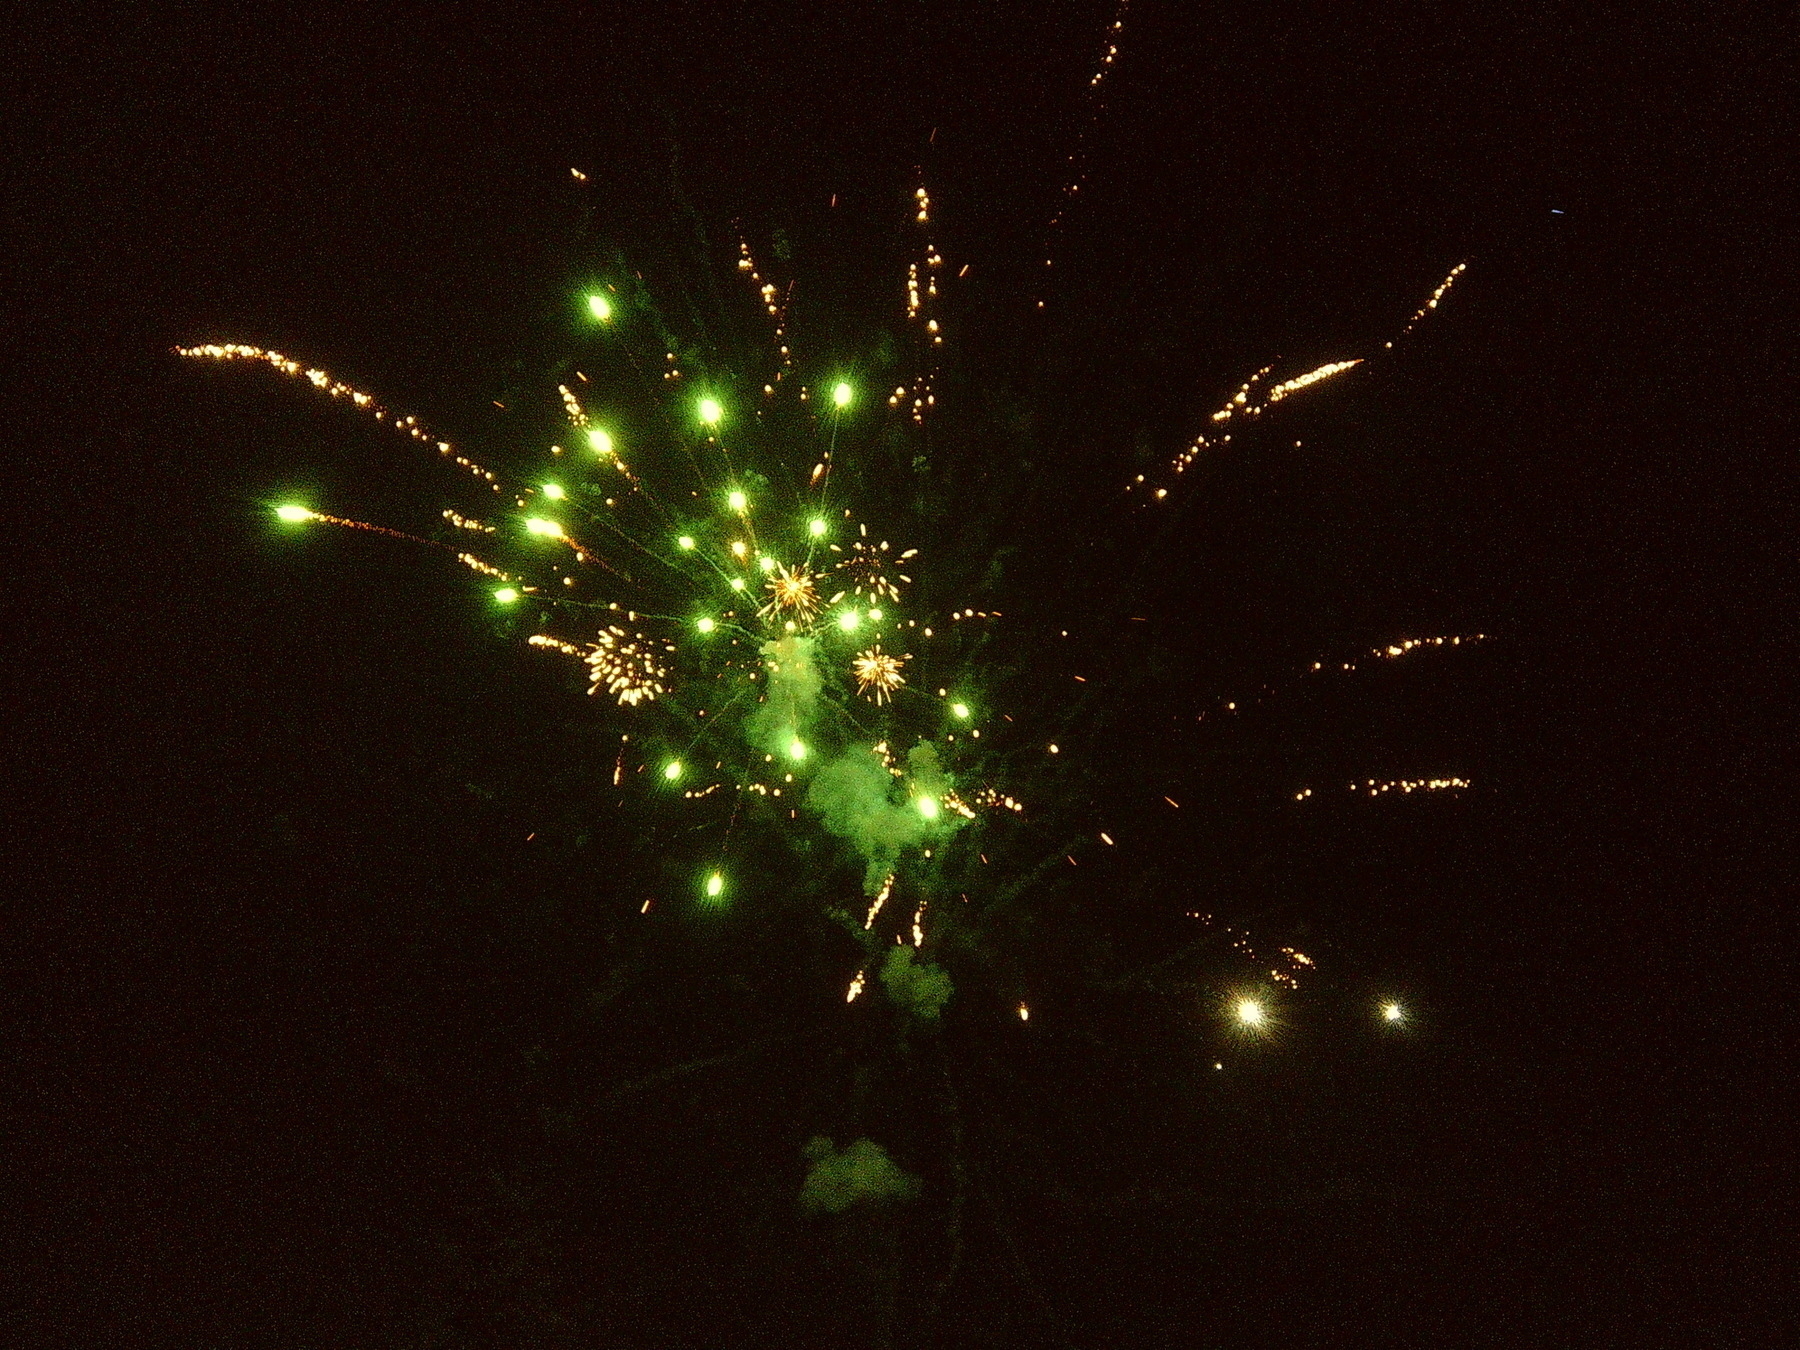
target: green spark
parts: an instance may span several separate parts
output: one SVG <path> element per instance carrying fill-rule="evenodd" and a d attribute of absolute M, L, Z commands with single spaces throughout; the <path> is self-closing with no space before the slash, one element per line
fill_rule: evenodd
<path fill-rule="evenodd" d="M 313 519 L 315 515 L 310 509 L 296 505 L 282 505 L 277 508 L 275 513 L 280 520 L 291 523 L 298 523 Z"/>
<path fill-rule="evenodd" d="M 803 760 L 807 754 L 807 746 L 800 740 L 796 738 L 790 742 L 787 748 L 787 752 L 790 758 L 796 761 Z"/>
<path fill-rule="evenodd" d="M 839 408 L 847 407 L 852 400 L 854 392 L 852 387 L 848 382 L 840 381 L 833 387 L 832 396 L 835 406 Z"/>
<path fill-rule="evenodd" d="M 936 820 L 939 814 L 939 804 L 935 799 L 929 796 L 921 796 L 916 799 L 915 804 L 921 816 L 927 820 Z"/>
<path fill-rule="evenodd" d="M 856 609 L 847 609 L 839 613 L 838 620 L 838 625 L 846 633 L 854 632 L 859 628 L 861 621 L 861 616 Z"/>
<path fill-rule="evenodd" d="M 728 494 L 727 503 L 732 511 L 742 513 L 748 508 L 748 497 L 742 490 L 733 490 Z"/>
<path fill-rule="evenodd" d="M 692 550 L 697 546 L 694 537 L 687 535 L 683 535 L 678 538 L 677 542 L 679 547 L 683 550 Z"/>
<path fill-rule="evenodd" d="M 542 484 L 542 491 L 545 497 L 552 500 L 563 500 L 566 496 L 566 492 L 560 485 L 553 483 Z"/>
<path fill-rule="evenodd" d="M 563 531 L 558 523 L 544 518 L 536 517 L 529 517 L 524 522 L 526 530 L 533 534 L 553 538 L 563 538 Z"/>
<path fill-rule="evenodd" d="M 697 621 L 696 628 L 700 633 L 705 634 L 713 632 L 716 626 L 715 621 L 709 617 L 703 617 Z"/>
<path fill-rule="evenodd" d="M 827 523 L 822 519 L 813 519 L 809 524 L 809 532 L 814 538 L 821 537 L 827 532 Z"/>
<path fill-rule="evenodd" d="M 714 871 L 707 879 L 704 886 L 705 895 L 709 898 L 718 898 L 724 890 L 725 880 L 722 874 Z"/>
<path fill-rule="evenodd" d="M 672 782 L 678 780 L 682 775 L 683 767 L 680 761 L 672 760 L 663 767 L 663 775 L 665 779 Z"/>
<path fill-rule="evenodd" d="M 613 455 L 614 450 L 614 442 L 612 436 L 604 429 L 597 427 L 591 427 L 587 429 L 586 436 L 590 448 L 596 453 L 603 456 Z"/>
<path fill-rule="evenodd" d="M 710 397 L 705 397 L 698 402 L 698 413 L 700 421 L 704 424 L 710 426 L 716 425 L 723 417 L 723 408 L 719 401 Z"/>
<path fill-rule="evenodd" d="M 510 604 L 516 602 L 519 598 L 520 593 L 514 587 L 504 587 L 496 590 L 493 594 L 495 600 L 502 604 Z"/>
<path fill-rule="evenodd" d="M 587 295 L 587 306 L 594 319 L 603 323 L 609 321 L 613 312 L 610 300 L 604 295 L 597 293 Z"/>
<path fill-rule="evenodd" d="M 964 703 L 959 702 L 952 704 L 951 710 L 954 716 L 960 719 L 967 719 L 970 715 L 970 708 Z"/>

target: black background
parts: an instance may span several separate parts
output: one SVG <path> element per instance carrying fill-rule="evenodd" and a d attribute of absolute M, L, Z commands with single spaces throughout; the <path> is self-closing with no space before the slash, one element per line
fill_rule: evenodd
<path fill-rule="evenodd" d="M 897 226 L 922 163 L 951 266 L 971 265 L 949 308 L 969 365 L 1035 420 L 1040 474 L 1074 499 L 1181 445 L 1225 392 L 1274 353 L 1292 370 L 1376 345 L 1457 261 L 1471 270 L 1394 360 L 1294 406 L 1294 421 L 1184 482 L 1193 498 L 1134 591 L 1173 686 L 1123 738 L 1099 813 L 1168 904 L 1125 913 L 1119 939 L 1156 948 L 1195 904 L 1306 921 L 1337 971 L 1286 1042 L 1211 1079 L 1210 1014 L 1152 1006 L 1093 1012 L 1115 1053 L 1056 1030 L 965 1088 L 991 1185 L 944 1309 L 905 1337 L 947 1344 L 1774 1344 L 1792 1196 L 1776 1111 L 1787 882 L 1778 867 L 1792 548 L 1781 531 L 1792 445 L 1757 414 L 1792 395 L 1784 221 L 1793 99 L 1783 51 L 1737 10 L 1386 6 L 1381 15 L 1140 4 L 1094 120 L 1080 95 L 1111 15 L 1102 5 L 432 8 L 418 12 L 183 10 L 25 25 L 8 98 L 4 333 L 16 521 L 4 1067 L 6 1341 L 21 1345 L 876 1344 L 851 1248 L 783 1212 L 830 1079 L 802 1054 L 740 1063 L 594 1125 L 557 1126 L 582 1063 L 628 1077 L 734 1041 L 673 938 L 640 958 L 629 1051 L 589 1046 L 610 927 L 583 912 L 635 910 L 643 884 L 596 852 L 533 853 L 546 784 L 583 770 L 564 687 L 491 637 L 441 570 L 360 539 L 271 533 L 266 503 L 301 485 L 398 512 L 419 493 L 378 436 L 261 379 L 182 367 L 174 342 L 240 339 L 314 359 L 457 435 L 497 434 L 491 408 L 552 360 L 593 243 L 673 252 L 698 220 L 725 272 L 733 224 L 784 233 L 849 344 L 898 288 Z M 1425 631 L 1494 633 L 1487 646 L 1255 712 L 1200 740 L 1190 714 L 1317 658 Z M 1347 766 L 1383 778 L 1465 773 L 1473 793 L 1294 813 L 1246 809 Z M 1090 172 L 1062 238 L 1052 337 L 1024 322 L 1063 158 L 1079 144 Z M 1039 543 L 1061 561 L 1113 558 L 1111 509 L 1045 518 Z M 1410 1041 L 1381 1042 L 1355 1023 L 1362 982 L 1402 987 L 1422 1011 Z M 1153 809 L 1165 790 L 1231 823 L 1189 826 Z M 592 230 L 578 232 L 569 165 L 594 179 Z M 921 1286 L 943 1257 L 921 1237 Z"/>

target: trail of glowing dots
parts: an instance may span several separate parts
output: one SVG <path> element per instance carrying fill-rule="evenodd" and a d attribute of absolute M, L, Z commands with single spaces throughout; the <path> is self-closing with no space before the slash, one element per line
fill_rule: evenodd
<path fill-rule="evenodd" d="M 594 293 L 587 296 L 587 304 L 591 315 L 598 321 L 604 323 L 611 319 L 613 311 L 610 300 L 602 294 Z"/>

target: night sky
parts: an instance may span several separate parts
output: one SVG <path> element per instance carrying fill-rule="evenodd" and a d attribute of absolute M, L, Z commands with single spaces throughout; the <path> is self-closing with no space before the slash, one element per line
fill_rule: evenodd
<path fill-rule="evenodd" d="M 433 6 L 402 22 L 373 10 L 188 9 L 24 31 L 7 77 L 0 358 L 10 389 L 14 578 L 0 1043 L 0 1342 L 9 1346 L 1778 1345 L 1793 1156 L 1775 1113 L 1791 880 L 1776 863 L 1793 625 L 1791 443 L 1759 415 L 1791 397 L 1791 71 L 1734 6 L 1603 15 L 1592 6 L 1198 7 L 1138 0 L 1098 100 L 1082 97 L 1114 15 L 1105 3 L 848 6 Z M 1043 917 L 988 988 L 971 970 L 937 1040 L 887 1054 L 867 1018 L 852 1033 L 819 940 L 739 911 L 715 928 L 637 912 L 672 889 L 657 856 L 675 829 L 595 789 L 615 722 L 569 673 L 501 635 L 465 573 L 368 536 L 273 529 L 268 508 L 295 491 L 373 520 L 429 520 L 446 480 L 390 437 L 267 373 L 178 362 L 177 342 L 254 342 L 324 366 L 470 445 L 507 446 L 505 404 L 542 395 L 580 340 L 572 298 L 620 256 L 694 316 L 740 313 L 738 229 L 795 281 L 818 357 L 854 359 L 894 326 L 920 168 L 951 270 L 945 435 L 992 462 L 934 545 L 1018 615 L 991 674 L 1079 766 L 1021 788 L 1120 846 L 1042 889 Z M 1180 450 L 1239 381 L 1276 356 L 1283 374 L 1379 347 L 1455 264 L 1469 271 L 1389 359 L 1304 395 L 1189 474 L 1152 528 L 1117 488 Z M 1318 958 L 1272 1042 L 1232 1040 L 1218 1015 L 1230 954 L 1202 943 L 1157 984 L 1093 979 L 1190 950 L 1197 909 Z M 926 1184 L 912 1208 L 823 1219 L 798 1211 L 804 1143 L 880 1136 Z M 1482 632 L 1483 644 L 1309 684 L 1293 672 L 1403 637 Z M 1293 804 L 1298 786 L 1452 774 L 1469 792 Z M 1390 990 L 1414 1011 L 1404 1035 L 1383 1035 L 1368 1009 Z M 1046 699 L 1040 683 L 1079 667 L 1107 692 Z M 1071 154 L 1083 184 L 1040 264 Z M 1066 626 L 1090 658 L 1044 648 Z"/>

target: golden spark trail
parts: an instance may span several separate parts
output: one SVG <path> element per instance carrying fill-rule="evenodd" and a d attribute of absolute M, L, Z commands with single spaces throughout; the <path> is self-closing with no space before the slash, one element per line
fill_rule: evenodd
<path fill-rule="evenodd" d="M 396 417 L 371 395 L 338 380 L 323 369 L 309 368 L 278 352 L 243 344 L 205 344 L 191 347 L 175 347 L 174 352 L 183 358 L 222 361 L 243 360 L 263 362 L 289 378 L 303 379 L 333 399 L 346 401 L 416 441 L 430 446 L 497 492 L 501 491 L 497 475 L 459 453 L 451 443 L 431 436 L 415 416 Z"/>

